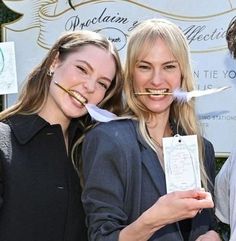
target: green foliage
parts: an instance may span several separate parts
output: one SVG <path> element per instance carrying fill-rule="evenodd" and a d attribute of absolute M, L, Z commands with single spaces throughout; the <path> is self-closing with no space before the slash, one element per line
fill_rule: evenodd
<path fill-rule="evenodd" d="M 19 16 L 20 18 L 20 15 L 14 12 L 7 8 L 5 4 L 1 2 L 0 3 L 0 21 L 1 25 L 5 23 L 11 22 L 12 21 L 18 18 Z M 1 31 L 0 33 L 0 40 L 1 38 Z"/>
<path fill-rule="evenodd" d="M 215 161 L 216 165 L 216 172 L 218 173 L 222 166 L 226 160 L 226 158 L 216 158 L 216 163 Z"/>

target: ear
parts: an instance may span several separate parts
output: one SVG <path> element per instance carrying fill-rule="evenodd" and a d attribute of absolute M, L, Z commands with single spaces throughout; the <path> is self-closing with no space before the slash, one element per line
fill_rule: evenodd
<path fill-rule="evenodd" d="M 58 66 L 60 62 L 59 57 L 59 52 L 57 52 L 57 53 L 49 69 L 50 69 L 50 72 L 54 72 L 57 67 Z"/>

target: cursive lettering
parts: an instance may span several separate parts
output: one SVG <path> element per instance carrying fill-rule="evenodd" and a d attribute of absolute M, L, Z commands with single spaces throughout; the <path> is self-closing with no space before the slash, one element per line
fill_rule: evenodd
<path fill-rule="evenodd" d="M 66 21 L 65 28 L 66 31 L 73 31 L 77 29 L 82 29 L 90 27 L 91 25 L 95 25 L 99 23 L 113 23 L 126 24 L 128 23 L 128 19 L 125 17 L 120 17 L 118 12 L 117 14 L 113 16 L 106 14 L 107 8 L 104 8 L 104 9 L 100 15 L 99 16 L 90 18 L 86 20 L 82 21 L 78 15 L 76 15 L 71 17 Z"/>
<path fill-rule="evenodd" d="M 207 29 L 206 25 L 192 25 L 184 29 L 182 29 L 189 43 L 190 44 L 195 41 L 203 41 L 214 40 L 225 39 L 226 35 L 226 30 L 225 30 L 222 28 L 218 29 L 218 28 L 213 29 L 212 31 Z"/>

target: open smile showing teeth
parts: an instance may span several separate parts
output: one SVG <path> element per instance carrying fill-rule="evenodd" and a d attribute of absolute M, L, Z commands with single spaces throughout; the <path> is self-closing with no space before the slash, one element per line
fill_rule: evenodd
<path fill-rule="evenodd" d="M 145 90 L 149 93 L 153 94 L 154 95 L 161 96 L 166 94 L 164 93 L 168 93 L 169 91 L 170 90 L 166 88 L 164 89 L 152 89 L 146 88 Z"/>
<path fill-rule="evenodd" d="M 74 98 L 80 102 L 80 103 L 85 104 L 89 101 L 79 93 L 78 92 L 73 90 L 69 90 L 69 91 Z"/>

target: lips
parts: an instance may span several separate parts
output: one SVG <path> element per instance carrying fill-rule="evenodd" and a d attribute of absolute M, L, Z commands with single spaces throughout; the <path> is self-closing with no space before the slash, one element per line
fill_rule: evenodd
<path fill-rule="evenodd" d="M 83 104 L 85 104 L 89 101 L 77 91 L 73 90 L 69 90 L 70 94 L 71 92 L 72 94 L 77 100 Z"/>

